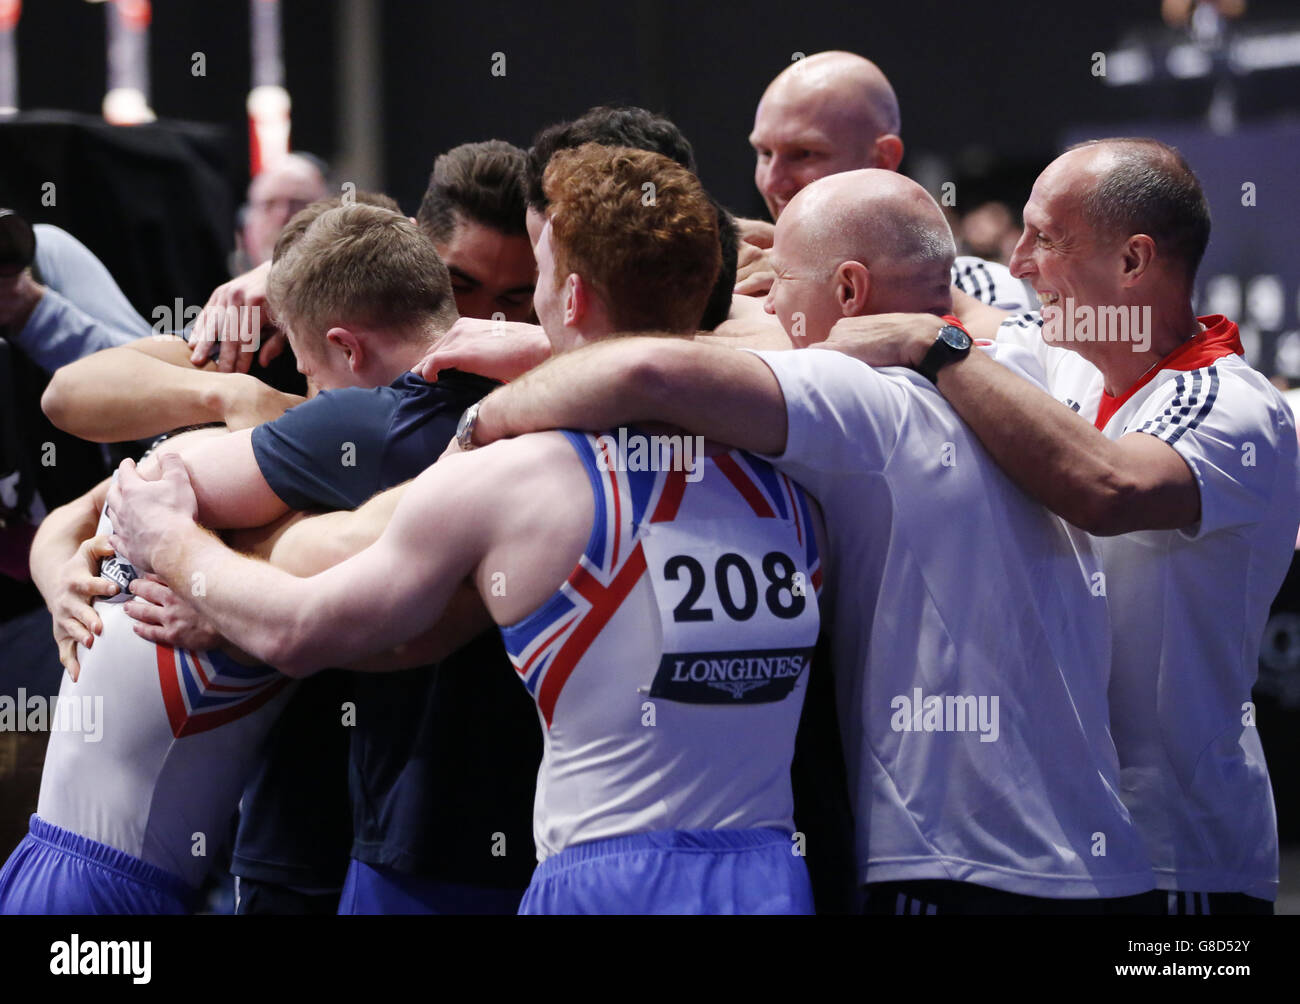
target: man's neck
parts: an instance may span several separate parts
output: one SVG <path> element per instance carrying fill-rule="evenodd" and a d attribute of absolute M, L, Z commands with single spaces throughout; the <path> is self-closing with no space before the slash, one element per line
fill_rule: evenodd
<path fill-rule="evenodd" d="M 614 333 L 606 328 L 592 325 L 584 325 L 580 327 L 565 327 L 560 340 L 552 339 L 553 353 L 558 355 L 587 345 L 608 339 Z"/>
<path fill-rule="evenodd" d="M 431 339 L 428 343 L 418 341 L 396 345 L 377 355 L 372 371 L 375 381 L 375 386 L 388 386 L 415 367 L 434 346 L 435 341 Z"/>
<path fill-rule="evenodd" d="M 1135 315 L 1129 322 L 1145 325 L 1145 337 L 1140 341 L 1094 343 L 1094 352 L 1084 355 L 1103 373 L 1105 392 L 1114 397 L 1120 396 L 1150 372 L 1158 368 L 1162 360 L 1203 330 L 1189 302 L 1180 301 L 1175 304 L 1138 306 L 1134 304 L 1128 308 Z M 1149 322 L 1143 319 L 1143 313 L 1149 317 Z"/>
<path fill-rule="evenodd" d="M 900 282 L 893 283 L 880 290 L 879 295 L 872 296 L 862 313 L 867 314 L 900 313 L 919 313 L 932 314 L 939 318 L 954 314 L 950 285 L 945 271 L 942 282 L 916 283 L 905 284 Z"/>

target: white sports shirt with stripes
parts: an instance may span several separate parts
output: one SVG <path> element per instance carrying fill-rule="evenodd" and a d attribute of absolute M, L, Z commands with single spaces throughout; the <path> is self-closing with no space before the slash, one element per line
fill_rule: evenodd
<path fill-rule="evenodd" d="M 553 596 L 531 615 L 500 631 L 512 662 L 537 705 L 545 740 L 535 802 L 535 839 L 539 861 L 575 844 L 650 831 L 768 828 L 793 832 L 790 768 L 811 658 L 819 630 L 820 563 L 809 504 L 803 490 L 764 461 L 739 451 L 697 457 L 699 477 L 682 470 L 646 469 L 644 448 L 638 463 L 635 444 L 659 439 L 638 435 L 629 454 L 612 438 L 563 432 L 584 463 L 595 504 L 592 534 L 578 565 Z"/>
<path fill-rule="evenodd" d="M 243 666 L 219 651 L 193 652 L 155 644 L 137 636 L 122 604 L 132 598 L 124 587 L 135 574 L 131 566 L 110 557 L 102 573 L 119 583 L 121 593 L 93 604 L 104 626 L 90 650 L 78 645 L 79 677 L 75 683 L 64 673 L 57 701 L 79 703 L 82 708 L 100 708 L 98 738 L 74 729 L 50 732 L 36 812 L 43 820 L 132 855 L 173 874 L 197 889 L 223 840 L 259 748 L 290 693 L 292 681 L 267 666 Z M 96 533 L 112 532 L 107 517 L 102 515 Z"/>
<path fill-rule="evenodd" d="M 986 304 L 1008 311 L 1024 311 L 1037 306 L 1037 300 L 1028 286 L 1013 276 L 1006 265 L 972 256 L 957 256 L 951 269 L 951 283 L 959 289 Z"/>
<path fill-rule="evenodd" d="M 1120 759 L 1122 794 L 1151 852 L 1159 889 L 1240 893 L 1275 899 L 1278 879 L 1277 829 L 1270 783 L 1250 701 L 1268 611 L 1292 560 L 1300 514 L 1300 474 L 1294 418 L 1280 392 L 1244 360 L 1236 325 L 1219 314 L 1198 319 L 1205 328 L 1118 399 L 1105 394 L 1100 371 L 1073 351 L 1043 342 L 1041 313 L 1027 313 L 1004 321 L 997 340 L 1030 348 L 1045 366 L 1050 394 L 1088 418 L 1112 441 L 1136 432 L 1155 436 L 1175 449 L 1193 472 L 1200 492 L 1201 520 L 1179 531 L 1146 531 L 1093 539 L 1105 573 L 1112 620 L 1111 725 Z"/>
<path fill-rule="evenodd" d="M 874 369 L 837 353 L 805 349 L 757 353 L 776 374 L 786 402 L 789 432 L 786 452 L 772 463 L 815 495 L 825 515 L 830 556 L 827 587 L 837 699 L 856 826 L 858 875 L 861 883 L 933 879 L 969 882 L 1016 894 L 1055 898 L 1116 897 L 1151 890 L 1154 884 L 1146 853 L 1118 793 L 1119 766 L 1106 719 L 1110 641 L 1105 597 L 1095 590 L 1099 568 L 1086 537 L 1029 499 L 996 467 L 970 430 L 926 378 L 905 368 Z M 1038 369 L 1030 353 L 990 345 L 994 357 Z"/>

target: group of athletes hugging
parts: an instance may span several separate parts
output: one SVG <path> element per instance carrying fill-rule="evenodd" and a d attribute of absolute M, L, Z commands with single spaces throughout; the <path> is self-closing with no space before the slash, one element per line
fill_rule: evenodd
<path fill-rule="evenodd" d="M 1281 394 L 1245 361 L 1235 323 L 1191 307 L 1211 220 L 1198 180 L 1177 151 L 1149 138 L 1100 139 L 1063 152 L 1034 183 L 1010 267 L 957 255 L 949 222 L 931 195 L 903 175 L 898 101 L 877 66 L 849 52 L 802 58 L 771 81 L 754 114 L 755 179 L 775 223 L 735 218 L 701 187 L 689 143 L 669 120 L 638 107 L 601 107 L 541 131 L 527 152 L 497 140 L 460 146 L 439 157 L 415 219 L 383 195 L 354 192 L 310 202 L 277 233 L 271 260 L 220 288 L 185 336 L 146 337 L 90 354 L 55 371 L 42 404 L 61 429 L 98 442 L 165 436 L 146 457 L 45 518 L 32 547 L 31 572 L 50 608 L 65 674 L 60 697 L 102 699 L 102 741 L 51 733 L 36 815 L 0 876 L 0 913 L 180 913 L 194 911 L 212 857 L 239 813 L 231 863 L 242 913 L 1271 913 L 1279 876 L 1274 801 L 1249 702 L 1265 618 L 1291 559 L 1300 512 L 1296 427 Z M 1146 340 L 1062 337 L 1052 323 L 1063 305 L 1103 312 L 1150 310 Z M 293 352 L 308 398 L 273 391 L 245 373 L 254 350 Z"/>

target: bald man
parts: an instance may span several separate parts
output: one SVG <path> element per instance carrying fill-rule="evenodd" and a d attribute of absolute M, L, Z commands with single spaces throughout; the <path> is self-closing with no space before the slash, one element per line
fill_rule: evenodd
<path fill-rule="evenodd" d="M 841 172 L 871 168 L 896 171 L 903 157 L 899 104 L 887 77 L 873 62 L 848 51 L 827 51 L 798 60 L 781 72 L 767 87 L 757 107 L 750 142 L 756 153 L 755 181 L 774 222 L 798 191 L 813 181 Z M 954 262 L 950 280 L 960 291 L 1009 311 L 1030 306 L 1028 291 L 1001 265 L 965 255 Z M 770 259 L 771 227 L 762 221 L 740 221 L 743 239 L 736 293 L 757 296 L 765 294 L 773 279 Z M 738 314 L 744 316 L 745 303 L 738 303 Z"/>
<path fill-rule="evenodd" d="M 833 666 L 857 832 L 857 875 L 871 913 L 1097 913 L 1155 885 L 1146 855 L 1118 792 L 1118 764 L 1107 718 L 1109 635 L 1106 601 L 1089 541 L 1024 495 L 1001 473 L 931 383 L 940 368 L 970 352 L 970 338 L 947 317 L 953 239 L 939 208 L 920 186 L 886 169 L 840 173 L 806 185 L 782 210 L 773 236 L 774 281 L 765 302 L 797 346 L 818 345 L 840 319 L 885 311 L 928 311 L 933 346 L 920 373 L 905 369 L 877 371 L 837 353 L 819 351 L 747 352 L 710 344 L 626 338 L 557 358 L 482 401 L 472 439 L 478 444 L 546 428 L 601 428 L 654 419 L 768 456 L 778 469 L 807 485 L 821 501 L 830 538 Z M 1033 357 L 1020 348 L 989 346 L 989 352 L 1035 376 Z"/>

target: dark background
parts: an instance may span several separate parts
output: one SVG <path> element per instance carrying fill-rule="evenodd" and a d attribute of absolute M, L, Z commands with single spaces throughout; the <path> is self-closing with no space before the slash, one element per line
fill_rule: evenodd
<path fill-rule="evenodd" d="M 1144 91 L 1108 88 L 1091 74 L 1092 52 L 1111 50 L 1128 30 L 1158 28 L 1158 0 L 1027 3 L 1022 0 L 899 4 L 761 0 L 740 4 L 674 0 L 632 0 L 626 3 L 436 3 L 419 0 L 375 0 L 380 15 L 385 177 L 358 181 L 381 185 L 413 212 L 436 153 L 458 143 L 495 137 L 526 145 L 539 126 L 599 103 L 621 101 L 644 105 L 673 117 L 694 143 L 704 183 L 737 212 L 760 215 L 746 138 L 761 90 L 795 53 L 846 47 L 878 62 L 898 91 L 911 164 L 920 153 L 940 153 L 966 172 L 988 162 L 993 151 L 1032 179 L 1070 125 L 1151 118 L 1193 119 L 1207 107 L 1210 84 L 1200 80 Z M 151 45 L 152 105 L 161 117 L 218 123 L 229 131 L 231 185 L 237 189 L 247 182 L 247 130 L 244 107 L 249 78 L 248 4 L 242 1 L 154 0 Z M 53 108 L 98 114 L 105 87 L 104 10 L 81 0 L 27 0 L 19 30 L 21 104 L 24 109 Z M 293 99 L 294 146 L 331 158 L 337 151 L 337 65 L 349 55 L 335 0 L 283 0 L 286 82 Z M 1279 71 L 1255 74 L 1242 89 L 1242 104 L 1255 116 L 1298 104 L 1296 78 Z M 1300 14 L 1296 0 L 1250 0 L 1249 22 Z M 191 54 L 206 53 L 207 77 L 191 76 Z M 506 54 L 506 76 L 490 74 L 495 51 Z"/>

